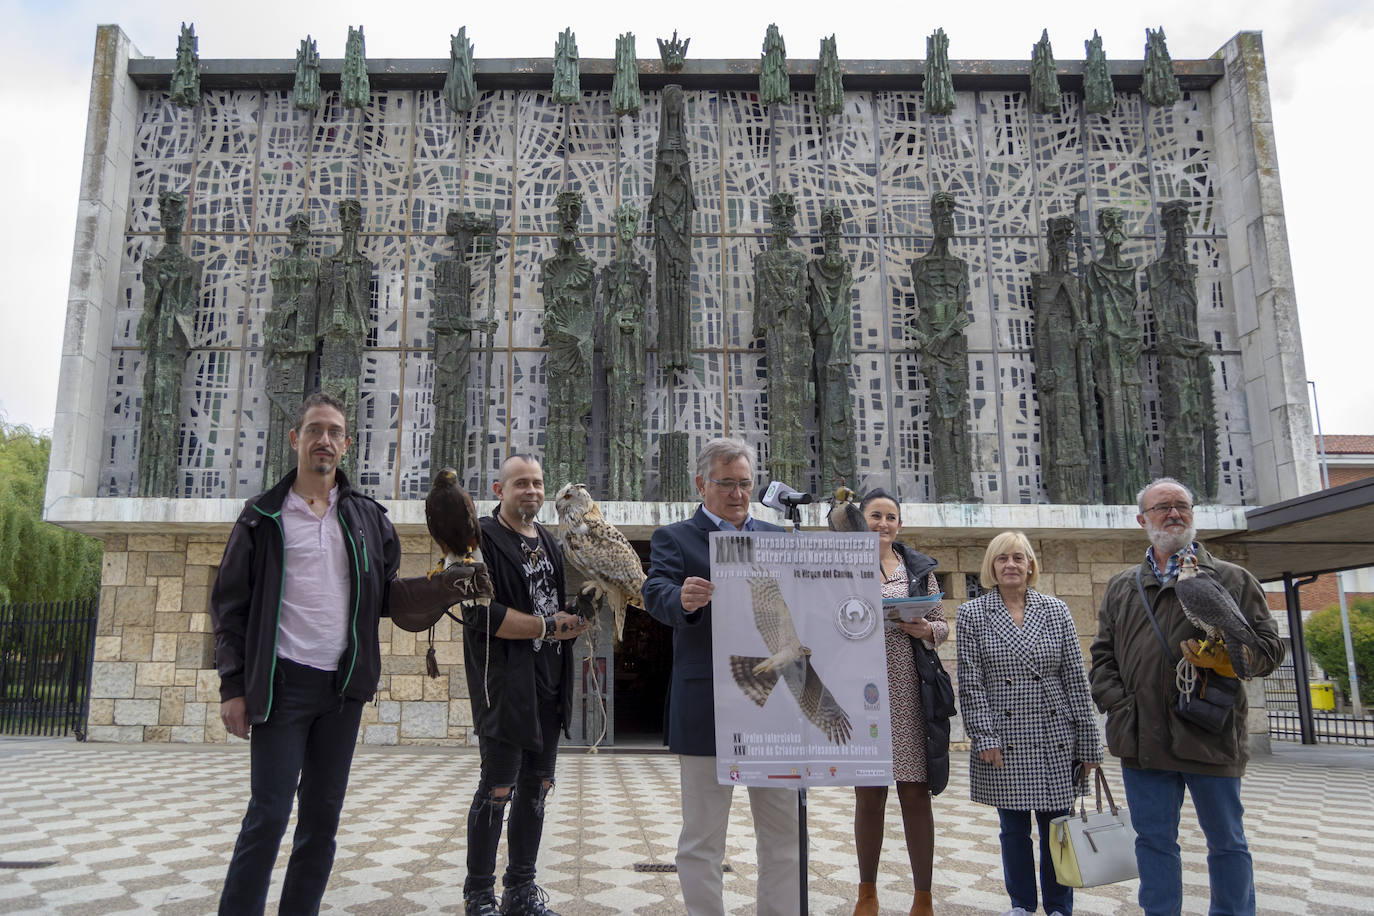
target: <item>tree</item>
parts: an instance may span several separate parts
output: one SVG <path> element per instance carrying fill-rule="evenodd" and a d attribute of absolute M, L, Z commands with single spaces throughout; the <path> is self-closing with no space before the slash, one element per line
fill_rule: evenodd
<path fill-rule="evenodd" d="M 21 425 L 11 425 L 0 419 L 0 604 L 71 600 L 96 596 L 100 586 L 102 543 L 97 539 L 42 521 L 43 495 L 52 440 Z"/>
<path fill-rule="evenodd" d="M 1350 688 L 1344 639 L 1338 605 L 1333 604 L 1311 615 L 1304 628 L 1309 651 L 1322 667 L 1339 685 L 1343 693 L 1348 697 Z M 1347 603 L 1356 666 L 1362 702 L 1367 706 L 1374 704 L 1374 597 L 1353 598 Z"/>

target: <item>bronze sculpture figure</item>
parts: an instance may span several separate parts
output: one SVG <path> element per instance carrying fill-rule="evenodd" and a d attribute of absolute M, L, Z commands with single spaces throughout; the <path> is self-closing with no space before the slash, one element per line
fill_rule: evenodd
<path fill-rule="evenodd" d="M 1042 37 L 1033 47 L 1031 66 L 1031 110 L 1035 113 L 1043 114 L 1058 113 L 1062 105 L 1055 61 L 1047 30 L 1042 30 Z"/>
<path fill-rule="evenodd" d="M 787 69 L 785 44 L 776 24 L 770 24 L 767 30 L 763 47 L 760 75 L 759 101 L 766 107 L 789 102 L 790 97 L 790 83 Z"/>
<path fill-rule="evenodd" d="M 318 112 L 322 104 L 322 94 L 319 80 L 320 58 L 315 40 L 308 35 L 301 41 L 296 60 L 296 74 L 292 94 L 293 109 L 312 112 Z"/>
<path fill-rule="evenodd" d="M 1161 205 L 1160 221 L 1167 232 L 1162 256 L 1147 268 L 1150 307 L 1154 318 L 1159 366 L 1159 381 L 1163 443 L 1163 474 L 1178 479 L 1200 483 L 1200 496 L 1215 500 L 1218 485 L 1217 432 L 1209 345 L 1200 340 L 1198 325 L 1197 267 L 1188 258 L 1187 244 L 1190 204 L 1186 200 L 1172 200 Z"/>
<path fill-rule="evenodd" d="M 850 396 L 850 373 L 852 358 L 852 266 L 841 250 L 842 216 L 839 206 L 831 205 L 821 211 L 823 255 L 808 264 L 810 320 L 810 332 L 814 350 L 813 375 L 818 408 L 819 460 L 822 490 L 840 481 L 855 481 L 855 431 Z"/>
<path fill-rule="evenodd" d="M 321 341 L 320 370 L 320 388 L 344 401 L 347 426 L 355 440 L 361 436 L 362 426 L 358 407 L 363 348 L 370 332 L 371 288 L 375 265 L 358 250 L 358 235 L 362 221 L 361 203 L 353 198 L 340 201 L 339 210 L 342 238 L 339 248 L 325 259 L 321 269 L 317 335 Z"/>
<path fill-rule="evenodd" d="M 684 95 L 681 85 L 664 86 L 661 99 L 660 130 L 655 160 L 655 174 L 650 209 L 653 219 L 655 262 L 655 294 L 658 316 L 657 346 L 659 367 L 684 372 L 691 367 L 691 248 L 692 216 L 696 206 L 684 125 Z"/>
<path fill-rule="evenodd" d="M 467 259 L 467 252 L 475 236 L 492 228 L 491 222 L 472 213 L 451 211 L 446 218 L 446 233 L 455 240 L 455 256 L 436 264 L 434 308 L 431 325 L 435 335 L 434 352 L 434 426 L 430 452 L 430 471 L 448 466 L 463 471 L 468 454 L 468 385 L 472 374 L 472 338 L 474 333 L 492 333 L 496 323 L 474 318 L 472 306 L 472 271 Z"/>
<path fill-rule="evenodd" d="M 1103 256 L 1087 265 L 1086 282 L 1091 320 L 1097 327 L 1095 354 L 1095 381 L 1101 408 L 1104 440 L 1103 501 L 1113 504 L 1132 504 L 1138 491 L 1148 480 L 1139 358 L 1142 347 L 1141 332 L 1135 314 L 1137 295 L 1135 266 L 1123 259 L 1120 249 L 1126 240 L 1123 214 L 1118 208 L 1104 208 L 1098 212 L 1097 227 L 1103 242 Z"/>
<path fill-rule="evenodd" d="M 838 57 L 835 36 L 821 39 L 816 80 L 816 110 L 823 118 L 842 113 L 844 105 L 844 94 L 841 63 Z"/>
<path fill-rule="evenodd" d="M 1151 107 L 1169 107 L 1181 99 L 1181 91 L 1167 47 L 1163 27 L 1156 30 L 1146 29 L 1147 40 L 1141 93 Z"/>
<path fill-rule="evenodd" d="M 617 116 L 636 115 L 641 108 L 642 102 L 638 79 L 639 78 L 634 35 L 628 32 L 618 36 L 616 44 L 616 68 L 612 89 L 612 109 Z"/>
<path fill-rule="evenodd" d="M 1115 94 L 1101 38 L 1095 29 L 1092 39 L 1085 41 L 1086 57 L 1084 67 L 1084 105 L 1087 112 L 1102 115 L 1110 114 L 1115 108 Z"/>
<path fill-rule="evenodd" d="M 685 64 L 685 56 L 690 42 L 690 38 L 679 40 L 677 36 L 678 31 L 674 30 L 671 40 L 656 39 L 659 48 L 664 72 L 669 73 L 676 73 L 681 71 Z"/>
<path fill-rule="evenodd" d="M 566 28 L 556 40 L 552 92 L 552 99 L 556 104 L 569 105 L 576 103 L 580 95 L 580 66 L 576 40 L 571 28 Z"/>
<path fill-rule="evenodd" d="M 456 35 L 451 35 L 450 63 L 443 90 L 445 102 L 454 112 L 467 113 L 475 107 L 478 95 L 475 83 L 474 44 L 466 38 L 466 26 L 462 26 Z"/>
<path fill-rule="evenodd" d="M 166 244 L 144 263 L 142 270 L 145 292 L 143 311 L 136 332 L 145 354 L 138 452 L 138 495 L 145 497 L 169 497 L 175 495 L 178 461 L 182 382 L 200 294 L 200 268 L 181 247 L 182 226 L 186 213 L 185 196 L 168 190 L 159 195 L 160 217 Z"/>
<path fill-rule="evenodd" d="M 972 464 L 968 394 L 969 378 L 967 343 L 963 330 L 970 324 L 966 304 L 969 287 L 968 264 L 949 253 L 949 242 L 954 233 L 955 196 L 947 191 L 935 191 L 930 203 L 934 240 L 930 253 L 912 262 L 911 270 L 918 306 L 913 326 L 907 330 L 920 354 L 920 368 L 926 382 L 926 400 L 934 498 L 942 502 L 977 502 L 972 483 Z"/>
<path fill-rule="evenodd" d="M 1091 503 L 1096 462 L 1085 438 L 1085 426 L 1095 429 L 1096 415 L 1093 389 L 1081 387 L 1080 347 L 1093 332 L 1077 278 L 1069 271 L 1069 245 L 1076 226 L 1072 217 L 1051 217 L 1047 222 L 1048 270 L 1032 274 L 1035 322 L 1034 355 L 1041 430 L 1041 476 L 1051 503 Z"/>
<path fill-rule="evenodd" d="M 603 303 L 603 364 L 608 394 L 607 405 L 609 436 L 609 474 L 606 497 L 613 500 L 639 500 L 643 498 L 643 452 L 645 360 L 645 322 L 650 273 L 636 258 L 634 247 L 640 214 L 634 205 L 628 202 L 620 205 L 614 212 L 618 244 L 617 258 L 601 272 L 601 292 Z"/>
<path fill-rule="evenodd" d="M 543 330 L 548 351 L 545 374 L 548 394 L 545 452 L 545 477 L 555 488 L 586 479 L 587 438 L 592 402 L 592 363 L 595 281 L 593 261 L 578 251 L 578 226 L 582 212 L 582 198 L 578 192 L 560 191 L 555 202 L 559 223 L 558 251 L 541 265 L 541 285 L 544 302 Z"/>
<path fill-rule="evenodd" d="M 266 318 L 263 362 L 269 413 L 263 483 L 264 489 L 272 486 L 296 465 L 296 456 L 290 445 L 288 433 L 294 424 L 297 411 L 311 387 L 310 360 L 315 355 L 320 266 L 307 252 L 310 230 L 309 217 L 300 211 L 287 219 L 289 254 L 271 263 L 272 307 Z"/>
<path fill-rule="evenodd" d="M 765 341 L 768 402 L 768 471 L 771 479 L 801 485 L 809 468 L 804 417 L 810 413 L 812 353 L 807 310 L 807 266 L 804 254 L 788 246 L 794 231 L 796 208 L 792 193 L 778 191 L 770 195 L 771 237 L 769 247 L 754 258 L 755 293 L 753 337 Z"/>
<path fill-rule="evenodd" d="M 172 102 L 180 107 L 193 108 L 200 103 L 200 63 L 198 55 L 198 41 L 194 31 L 194 25 L 188 26 L 183 21 L 178 39 L 175 63 L 170 85 L 170 97 Z"/>
<path fill-rule="evenodd" d="M 953 112 L 956 104 L 948 54 L 948 38 L 942 28 L 938 28 L 927 39 L 927 59 L 925 63 L 925 71 L 923 92 L 924 96 L 924 109 L 928 114 L 947 115 Z"/>
<path fill-rule="evenodd" d="M 350 26 L 346 43 L 346 52 L 341 74 L 341 91 L 342 103 L 345 108 L 366 108 L 370 100 L 370 86 L 365 55 L 365 43 L 362 25 L 355 29 Z"/>

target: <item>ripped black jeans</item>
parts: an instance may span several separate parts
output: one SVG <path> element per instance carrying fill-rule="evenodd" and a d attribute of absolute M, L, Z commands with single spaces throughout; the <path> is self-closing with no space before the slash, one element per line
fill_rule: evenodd
<path fill-rule="evenodd" d="M 508 865 L 502 882 L 507 888 L 533 881 L 544 819 L 545 799 L 553 785 L 561 720 L 559 704 L 555 700 L 542 702 L 539 714 L 544 746 L 541 751 L 532 751 L 493 738 L 479 737 L 481 776 L 468 817 L 467 834 L 467 873 L 463 889 L 464 895 L 494 890 L 494 873 L 503 820 L 508 808 Z M 493 796 L 493 790 L 514 787 L 504 798 Z"/>

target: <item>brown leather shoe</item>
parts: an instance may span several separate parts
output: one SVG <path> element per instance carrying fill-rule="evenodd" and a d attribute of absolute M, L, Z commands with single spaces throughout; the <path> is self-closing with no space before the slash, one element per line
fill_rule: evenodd
<path fill-rule="evenodd" d="M 915 897 L 910 911 L 909 916 L 933 916 L 933 904 L 931 891 L 915 891 Z"/>
<path fill-rule="evenodd" d="M 858 899 L 853 912 L 853 916 L 878 916 L 879 908 L 875 882 L 860 882 Z"/>

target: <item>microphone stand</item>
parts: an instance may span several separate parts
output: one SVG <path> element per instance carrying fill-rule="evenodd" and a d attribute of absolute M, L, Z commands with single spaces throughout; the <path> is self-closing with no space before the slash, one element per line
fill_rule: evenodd
<path fill-rule="evenodd" d="M 809 907 L 808 878 L 807 874 L 809 845 L 807 823 L 807 790 L 804 783 L 797 788 L 798 804 L 798 840 L 799 862 L 799 916 L 808 916 Z M 785 502 L 785 517 L 792 522 L 794 535 L 800 533 L 800 502 Z"/>

